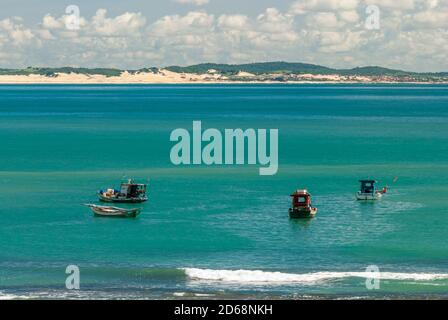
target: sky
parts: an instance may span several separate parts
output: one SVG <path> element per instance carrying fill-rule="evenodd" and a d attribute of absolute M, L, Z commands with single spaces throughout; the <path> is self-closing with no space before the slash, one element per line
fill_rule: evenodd
<path fill-rule="evenodd" d="M 448 72 L 448 0 L 168 0 L 129 0 L 125 1 L 93 0 L 0 0 L 0 68 L 20 68 L 31 66 L 113 67 L 123 69 L 135 69 L 154 66 L 185 65 L 209 62 L 233 64 L 272 61 L 304 62 L 340 68 L 374 65 L 411 71 Z"/>

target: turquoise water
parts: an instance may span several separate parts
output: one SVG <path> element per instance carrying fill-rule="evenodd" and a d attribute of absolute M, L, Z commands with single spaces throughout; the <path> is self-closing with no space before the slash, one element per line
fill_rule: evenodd
<path fill-rule="evenodd" d="M 448 86 L 376 85 L 259 85 L 93 86 L 18 86 L 0 86 L 0 296 L 7 298 L 166 298 L 193 297 L 202 298 L 437 297 L 448 297 L 448 90 Z M 279 170 L 276 176 L 259 176 L 257 166 L 173 166 L 170 161 L 170 132 L 177 128 L 192 129 L 192 120 L 201 120 L 203 128 L 279 128 Z M 150 201 L 142 205 L 142 215 L 133 220 L 95 218 L 82 203 L 95 203 L 97 189 L 118 185 L 123 176 L 150 181 Z M 297 188 L 308 188 L 319 211 L 313 221 L 293 221 L 288 218 L 289 194 Z M 375 178 L 391 187 L 389 193 L 377 203 L 359 203 L 354 198 L 359 178 Z M 81 291 L 65 290 L 65 267 L 71 264 L 79 266 L 81 273 Z M 362 272 L 370 265 L 377 265 L 382 275 L 379 290 L 367 290 Z"/>

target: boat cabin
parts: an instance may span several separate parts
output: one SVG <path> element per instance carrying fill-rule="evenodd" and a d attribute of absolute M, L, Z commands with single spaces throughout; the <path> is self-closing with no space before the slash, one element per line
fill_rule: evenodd
<path fill-rule="evenodd" d="M 306 191 L 308 190 L 296 190 L 292 195 L 291 193 L 292 201 L 292 208 L 303 207 L 310 207 L 311 205 L 311 195 Z"/>
<path fill-rule="evenodd" d="M 375 183 L 376 185 L 377 181 L 375 180 L 360 180 L 360 193 L 369 194 L 374 194 L 376 191 Z"/>
<path fill-rule="evenodd" d="M 131 180 L 130 180 L 126 183 L 122 183 L 120 189 L 120 194 L 126 197 L 127 198 L 137 198 L 145 195 L 146 193 L 146 188 L 147 188 L 146 184 L 136 184 Z"/>
<path fill-rule="evenodd" d="M 138 184 L 133 182 L 130 178 L 127 183 L 121 183 L 119 190 L 111 189 L 107 189 L 107 191 L 99 190 L 98 195 L 100 201 L 107 202 L 134 203 L 139 203 L 147 201 L 148 197 L 146 196 L 147 188 L 147 184 Z"/>

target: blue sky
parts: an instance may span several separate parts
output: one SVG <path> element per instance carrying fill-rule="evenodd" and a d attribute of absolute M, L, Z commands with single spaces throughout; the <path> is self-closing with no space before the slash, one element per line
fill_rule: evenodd
<path fill-rule="evenodd" d="M 203 62 L 244 63 L 259 61 L 288 61 L 313 63 L 342 68 L 369 65 L 375 65 L 417 71 L 448 71 L 448 1 L 444 0 L 207 0 L 133 0 L 123 1 L 89 0 L 2 0 L 2 9 L 0 13 L 0 68 L 10 68 L 31 66 L 69 66 L 133 68 L 173 65 L 185 65 Z M 68 5 L 76 5 L 80 13 L 79 18 L 65 12 Z M 74 28 L 72 19 L 77 19 Z"/>

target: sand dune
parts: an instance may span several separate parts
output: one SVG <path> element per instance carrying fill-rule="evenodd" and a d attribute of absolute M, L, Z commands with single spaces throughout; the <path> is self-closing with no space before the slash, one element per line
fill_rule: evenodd
<path fill-rule="evenodd" d="M 162 70 L 158 73 L 138 73 L 132 74 L 128 72 L 124 72 L 119 76 L 115 76 L 107 77 L 103 75 L 93 74 L 89 75 L 85 74 L 78 74 L 72 73 L 68 74 L 64 73 L 58 73 L 56 78 L 43 75 L 0 75 L 0 83 L 17 84 L 23 83 L 28 84 L 50 83 L 57 84 L 115 84 L 162 83 L 179 83 L 206 82 L 225 81 L 226 77 L 221 77 L 217 75 L 209 75 L 183 74 L 172 72 L 166 70 Z"/>
<path fill-rule="evenodd" d="M 239 80 L 230 79 L 225 76 L 214 73 L 200 74 L 178 73 L 162 69 L 157 73 L 148 72 L 132 73 L 125 71 L 119 76 L 108 76 L 96 74 L 57 73 L 56 76 L 49 76 L 36 74 L 28 75 L 0 75 L 0 84 L 180 84 L 197 83 L 201 84 L 208 83 L 273 83 L 286 82 L 275 80 L 275 77 L 280 75 L 272 74 L 270 79 L 260 81 L 254 74 L 244 72 L 240 72 L 237 76 Z M 388 83 L 403 82 L 387 78 L 379 80 L 365 76 L 354 76 L 348 77 L 335 74 L 325 75 L 302 74 L 296 76 L 291 80 L 285 81 L 288 83 Z"/>

